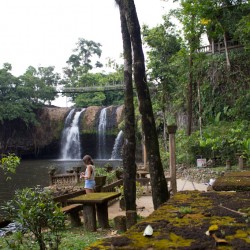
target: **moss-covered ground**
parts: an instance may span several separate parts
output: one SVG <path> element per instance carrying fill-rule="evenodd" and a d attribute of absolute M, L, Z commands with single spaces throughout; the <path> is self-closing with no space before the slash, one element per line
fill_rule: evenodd
<path fill-rule="evenodd" d="M 145 219 L 141 221 L 121 236 L 104 239 L 96 242 L 86 249 L 92 250 L 115 249 L 128 249 L 132 250 L 139 249 L 195 249 L 242 249 L 250 249 L 250 192 L 210 192 L 187 191 L 181 192 L 176 195 Z M 150 224 L 154 231 L 153 235 L 150 237 L 143 236 L 144 229 Z"/>

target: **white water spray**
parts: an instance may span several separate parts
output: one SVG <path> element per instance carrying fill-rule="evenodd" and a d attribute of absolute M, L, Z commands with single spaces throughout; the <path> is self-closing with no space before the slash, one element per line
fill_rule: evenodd
<path fill-rule="evenodd" d="M 98 129 L 98 150 L 99 148 L 98 154 L 98 158 L 101 159 L 105 159 L 106 157 L 106 135 L 107 117 L 107 108 L 103 108 L 100 113 Z"/>
<path fill-rule="evenodd" d="M 121 130 L 118 134 L 115 140 L 115 142 L 112 152 L 111 159 L 121 159 L 121 153 L 123 142 L 123 131 Z"/>
<path fill-rule="evenodd" d="M 85 109 L 75 112 L 75 108 L 71 110 L 66 119 L 61 141 L 61 158 L 65 160 L 76 159 L 80 159 L 81 157 L 81 147 L 80 143 L 79 124 L 79 119 L 81 114 Z"/>

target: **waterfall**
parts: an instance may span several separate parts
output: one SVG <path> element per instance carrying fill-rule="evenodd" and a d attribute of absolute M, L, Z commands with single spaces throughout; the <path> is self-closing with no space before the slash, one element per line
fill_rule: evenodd
<path fill-rule="evenodd" d="M 79 111 L 75 111 L 75 109 L 72 109 L 65 120 L 64 128 L 62 133 L 61 142 L 61 158 L 64 159 L 80 159 L 81 157 L 81 147 L 80 143 L 79 126 L 79 120 L 81 113 L 86 109 L 83 109 Z"/>
<path fill-rule="evenodd" d="M 107 108 L 103 108 L 100 113 L 98 129 L 98 150 L 99 148 L 98 154 L 98 158 L 101 159 L 105 159 L 106 157 L 106 135 L 107 117 Z"/>
<path fill-rule="evenodd" d="M 115 142 L 112 152 L 111 159 L 121 159 L 121 153 L 123 142 L 123 131 L 121 130 L 118 134 L 115 140 Z"/>

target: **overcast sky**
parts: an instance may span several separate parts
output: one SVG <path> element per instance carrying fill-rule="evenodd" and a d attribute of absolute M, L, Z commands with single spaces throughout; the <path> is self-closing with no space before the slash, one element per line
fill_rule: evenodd
<path fill-rule="evenodd" d="M 1 33 L 0 46 L 0 69 L 5 62 L 12 64 L 12 73 L 17 76 L 23 74 L 29 65 L 36 67 L 43 66 L 55 66 L 57 72 L 61 73 L 62 68 L 66 66 L 66 62 L 80 37 L 85 39 L 94 41 L 102 44 L 102 62 L 108 57 L 118 58 L 122 51 L 122 44 L 120 28 L 119 10 L 115 4 L 115 0 L 0 0 L 0 29 Z M 135 0 L 138 17 L 141 25 L 146 24 L 152 27 L 162 22 L 162 15 L 169 11 L 173 6 L 172 0 L 166 2 L 159 0 Z"/>
<path fill-rule="evenodd" d="M 56 70 L 60 72 L 62 67 L 66 66 L 66 62 L 80 37 L 97 42 L 102 43 L 103 58 L 109 57 L 117 59 L 122 51 L 122 45 L 120 29 L 119 9 L 114 5 L 115 0 L 0 0 L 0 29 L 1 33 L 0 48 L 0 66 L 7 61 L 13 65 L 13 74 L 18 75 L 23 74 L 29 65 L 36 67 L 41 66 L 56 66 Z M 171 0 L 167 3 L 160 0 L 135 0 L 137 10 L 140 23 L 145 23 L 153 26 L 161 22 L 161 17 L 168 10 L 171 5 Z"/>

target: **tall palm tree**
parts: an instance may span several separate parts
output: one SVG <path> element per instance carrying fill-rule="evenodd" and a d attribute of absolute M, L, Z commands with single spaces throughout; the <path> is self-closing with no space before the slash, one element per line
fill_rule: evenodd
<path fill-rule="evenodd" d="M 135 7 L 134 0 L 117 0 L 120 10 L 123 14 L 125 18 L 128 33 L 125 34 L 124 30 L 122 28 L 122 36 L 124 40 L 128 35 L 130 36 L 133 54 L 133 58 L 134 80 L 139 102 L 139 110 L 141 115 L 143 132 L 145 136 L 145 143 L 149 165 L 149 169 L 151 180 L 152 192 L 154 208 L 156 209 L 169 198 L 167 183 L 165 179 L 164 173 L 159 150 L 159 146 L 151 100 L 147 83 L 146 75 L 145 70 L 145 63 L 144 56 L 142 48 L 142 44 L 140 27 Z"/>

